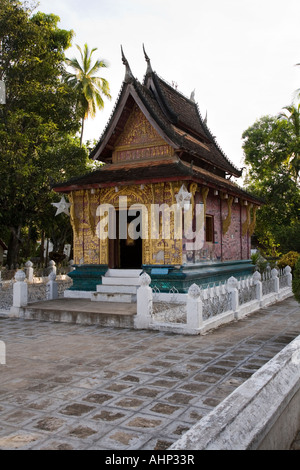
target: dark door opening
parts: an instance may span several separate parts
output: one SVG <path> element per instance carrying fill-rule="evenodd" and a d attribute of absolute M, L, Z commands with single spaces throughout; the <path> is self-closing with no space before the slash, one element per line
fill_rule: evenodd
<path fill-rule="evenodd" d="M 142 238 L 132 239 L 128 234 L 128 227 L 131 222 L 139 216 L 129 216 L 127 212 L 127 219 L 126 219 L 122 213 L 121 221 L 127 220 L 127 231 L 126 229 L 127 237 L 125 239 L 123 234 L 120 240 L 120 225 L 119 227 L 120 220 L 119 215 L 119 211 L 117 211 L 116 218 L 116 239 L 109 239 L 109 267 L 113 269 L 140 269 L 142 265 Z M 124 234 L 124 228 L 123 226 L 122 233 Z M 138 233 L 140 230 L 138 228 Z"/>

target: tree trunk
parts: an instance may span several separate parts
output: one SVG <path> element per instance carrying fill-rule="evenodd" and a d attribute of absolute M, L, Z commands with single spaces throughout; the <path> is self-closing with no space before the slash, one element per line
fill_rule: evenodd
<path fill-rule="evenodd" d="M 18 262 L 18 259 L 19 253 L 22 243 L 20 236 L 21 231 L 21 227 L 16 227 L 10 227 L 11 236 L 8 245 L 7 263 L 9 267 L 13 266 L 15 267 Z"/>
<path fill-rule="evenodd" d="M 80 142 L 80 147 L 82 147 L 83 138 L 84 126 L 84 116 L 82 119 L 81 133 Z"/>

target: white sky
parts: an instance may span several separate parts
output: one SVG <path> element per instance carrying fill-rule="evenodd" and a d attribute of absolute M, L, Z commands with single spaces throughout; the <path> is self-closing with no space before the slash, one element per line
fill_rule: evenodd
<path fill-rule="evenodd" d="M 300 0 L 95 0 L 40 0 L 38 9 L 46 13 L 53 13 L 60 17 L 59 27 L 74 30 L 75 36 L 72 49 L 67 50 L 67 57 L 79 56 L 75 44 L 82 46 L 86 43 L 92 48 L 98 48 L 93 58 L 104 58 L 109 64 L 109 68 L 103 71 L 102 76 L 108 79 L 111 89 L 112 101 L 106 101 L 104 110 L 98 112 L 96 119 L 86 122 L 84 139 L 99 139 L 112 111 L 123 81 L 125 70 L 121 60 L 120 45 L 122 45 L 133 74 L 142 82 L 146 69 L 142 46 L 143 42 L 154 71 L 169 83 L 176 82 L 180 91 L 187 96 L 195 89 L 195 97 L 203 117 L 208 113 L 208 126 L 229 159 L 238 167 L 243 166 L 242 133 L 259 118 L 268 114 L 275 115 L 293 101 L 295 90 L 300 88 L 300 67 L 295 66 L 300 60 Z"/>

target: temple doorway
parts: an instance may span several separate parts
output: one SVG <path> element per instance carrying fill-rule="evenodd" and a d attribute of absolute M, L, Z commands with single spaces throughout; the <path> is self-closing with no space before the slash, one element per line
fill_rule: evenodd
<path fill-rule="evenodd" d="M 109 239 L 109 268 L 114 269 L 140 269 L 142 266 L 142 255 L 143 249 L 142 238 L 133 239 L 129 236 L 128 229 L 130 223 L 138 216 L 129 216 L 127 211 L 124 210 L 120 211 L 116 211 L 116 239 Z M 121 230 L 120 229 L 120 220 L 122 225 Z"/>

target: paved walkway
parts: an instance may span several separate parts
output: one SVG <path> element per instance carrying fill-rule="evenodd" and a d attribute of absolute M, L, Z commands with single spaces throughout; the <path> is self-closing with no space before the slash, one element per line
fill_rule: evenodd
<path fill-rule="evenodd" d="M 300 307 L 292 297 L 285 301 L 261 310 L 245 319 L 222 327 L 204 336 L 183 336 L 159 332 L 106 328 L 69 324 L 28 321 L 0 317 L 0 340 L 6 343 L 6 365 L 0 365 L 0 449 L 84 449 L 127 450 L 141 449 L 158 450 L 166 449 L 188 429 L 291 341 L 300 334 Z"/>

